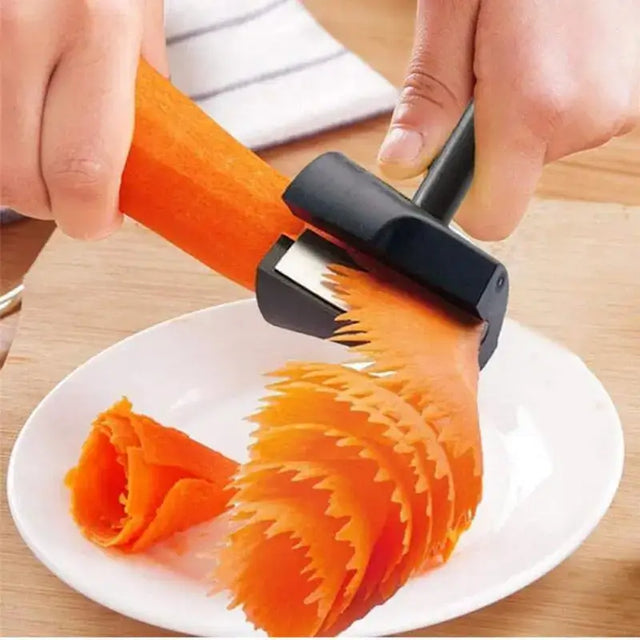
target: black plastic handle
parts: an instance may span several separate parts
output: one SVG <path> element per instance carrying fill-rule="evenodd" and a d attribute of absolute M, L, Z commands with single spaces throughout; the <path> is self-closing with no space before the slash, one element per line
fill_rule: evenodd
<path fill-rule="evenodd" d="M 291 183 L 282 198 L 297 217 L 343 241 L 349 246 L 371 256 L 446 300 L 459 309 L 485 322 L 486 328 L 479 355 L 480 366 L 484 366 L 495 349 L 506 311 L 509 287 L 507 269 L 497 260 L 448 227 L 471 182 L 474 165 L 474 105 L 470 103 L 441 152 L 431 165 L 427 175 L 411 200 L 339 153 L 325 153 L 306 166 Z M 304 323 L 300 317 L 300 307 L 307 306 L 314 323 L 332 317 L 332 310 L 315 311 L 305 296 L 296 295 L 290 306 L 269 313 L 277 325 L 290 327 L 312 326 L 312 322 Z M 261 275 L 265 296 L 274 291 L 274 287 L 264 284 L 271 273 L 276 273 L 277 286 L 292 293 L 291 282 L 276 272 L 267 260 L 265 273 Z M 287 248 L 274 247 L 274 261 Z M 310 332 L 320 336 L 319 329 L 314 324 Z M 332 328 L 323 321 L 322 326 L 328 334 Z M 264 299 L 262 309 L 271 303 Z"/>
<path fill-rule="evenodd" d="M 412 202 L 444 224 L 449 225 L 470 185 L 474 169 L 475 142 L 474 137 L 474 105 L 472 101 L 465 110 L 454 130 L 438 156 L 434 160 L 430 166 L 427 175 L 415 193 Z"/>
<path fill-rule="evenodd" d="M 487 311 L 482 307 L 489 302 L 484 292 L 500 279 L 499 292 L 502 288 L 505 270 L 499 262 L 449 228 L 433 215 L 427 214 L 406 197 L 338 152 L 330 152 L 321 155 L 304 168 L 286 189 L 283 199 L 295 215 L 316 228 L 344 241 L 350 246 L 377 259 L 447 299 L 456 306 L 482 319 L 486 317 Z"/>

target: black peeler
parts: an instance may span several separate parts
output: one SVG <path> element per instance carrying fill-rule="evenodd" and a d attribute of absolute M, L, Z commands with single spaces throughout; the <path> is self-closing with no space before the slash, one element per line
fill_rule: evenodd
<path fill-rule="evenodd" d="M 449 225 L 472 179 L 474 162 L 474 108 L 471 102 L 411 200 L 339 153 L 326 153 L 307 165 L 290 184 L 283 195 L 283 200 L 297 217 L 409 278 L 463 311 L 483 321 L 484 332 L 479 355 L 480 367 L 484 366 L 495 350 L 506 311 L 508 296 L 508 274 L 504 265 L 450 229 Z M 259 265 L 256 282 L 257 302 L 263 317 L 273 325 L 322 338 L 330 337 L 336 327 L 336 317 L 345 310 L 324 280 L 330 264 L 356 266 L 344 250 L 310 230 L 305 230 L 296 241 L 282 235 Z"/>

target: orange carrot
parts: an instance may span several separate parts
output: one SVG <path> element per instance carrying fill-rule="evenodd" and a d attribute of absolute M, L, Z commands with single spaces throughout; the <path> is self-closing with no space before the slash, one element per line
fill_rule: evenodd
<path fill-rule="evenodd" d="M 395 278 L 338 267 L 331 276 L 337 291 L 350 308 L 341 319 L 349 322 L 336 332 L 334 340 L 360 344 L 352 348 L 361 362 L 359 368 L 318 363 L 291 363 L 274 374 L 279 378 L 253 420 L 257 425 L 248 463 L 242 465 L 233 486 L 232 516 L 237 528 L 221 553 L 216 578 L 233 596 L 232 606 L 242 606 L 249 620 L 272 636 L 335 635 L 393 595 L 409 578 L 446 560 L 472 519 L 482 494 L 482 462 L 477 413 L 479 325 L 446 310 L 435 301 Z M 259 567 L 277 572 L 277 586 L 255 568 Z"/>
<path fill-rule="evenodd" d="M 78 465 L 67 474 L 66 482 L 71 490 L 71 508 L 74 519 L 87 537 L 101 546 L 115 548 L 129 552 L 140 552 L 178 532 L 211 519 L 224 511 L 234 491 L 227 486 L 238 465 L 224 456 L 194 441 L 175 429 L 164 427 L 147 417 L 132 412 L 130 403 L 124 399 L 97 418 L 83 447 Z"/>
<path fill-rule="evenodd" d="M 304 224 L 293 216 L 281 198 L 289 181 L 227 133 L 197 106 L 142 60 L 137 76 L 135 126 L 133 140 L 123 177 L 120 195 L 120 207 L 127 214 L 224 276 L 252 290 L 258 263 L 282 233 L 297 236 Z"/>

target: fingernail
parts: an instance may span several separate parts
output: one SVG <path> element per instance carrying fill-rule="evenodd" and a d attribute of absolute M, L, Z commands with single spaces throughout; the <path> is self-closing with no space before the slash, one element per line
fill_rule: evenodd
<path fill-rule="evenodd" d="M 379 154 L 379 161 L 384 164 L 414 165 L 420 160 L 424 146 L 424 139 L 422 134 L 415 130 L 399 127 L 392 127 L 389 131 L 381 147 Z"/>

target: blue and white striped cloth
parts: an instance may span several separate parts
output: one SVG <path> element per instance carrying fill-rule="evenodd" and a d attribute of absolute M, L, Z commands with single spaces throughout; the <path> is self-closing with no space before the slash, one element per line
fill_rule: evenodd
<path fill-rule="evenodd" d="M 391 111 L 397 95 L 397 89 L 325 31 L 298 0 L 165 0 L 165 19 L 171 78 L 174 85 L 193 99 L 217 122 L 248 147 L 261 149 Z M 14 220 L 15 213 L 0 209 L 0 224 Z"/>
<path fill-rule="evenodd" d="M 397 89 L 324 30 L 298 0 L 165 0 L 165 18 L 170 66 L 173 84 L 191 97 L 214 119 L 248 147 L 258 149 L 309 135 L 318 131 L 353 122 L 392 110 L 397 94 Z"/>

